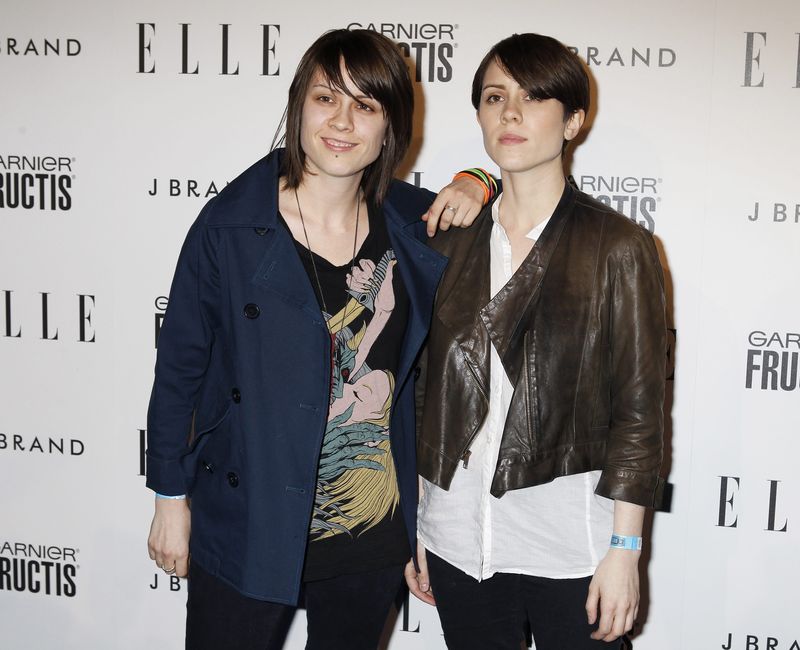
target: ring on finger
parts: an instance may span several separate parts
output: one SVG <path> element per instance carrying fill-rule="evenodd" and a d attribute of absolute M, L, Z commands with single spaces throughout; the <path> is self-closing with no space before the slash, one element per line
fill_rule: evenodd
<path fill-rule="evenodd" d="M 172 568 L 168 569 L 167 569 L 162 566 L 162 570 L 167 574 L 170 575 L 175 573 L 176 571 L 176 566 L 175 564 Z"/>
<path fill-rule="evenodd" d="M 457 211 L 457 208 L 453 206 L 448 205 L 445 209 L 454 213 Z"/>

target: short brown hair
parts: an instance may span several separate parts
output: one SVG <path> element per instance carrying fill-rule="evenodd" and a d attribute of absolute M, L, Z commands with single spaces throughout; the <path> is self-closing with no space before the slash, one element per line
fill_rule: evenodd
<path fill-rule="evenodd" d="M 484 77 L 488 66 L 494 61 L 522 87 L 526 89 L 532 98 L 538 100 L 555 99 L 563 103 L 565 119 L 574 112 L 581 109 L 588 113 L 590 101 L 590 92 L 588 76 L 579 57 L 556 39 L 538 34 L 527 33 L 512 35 L 493 46 L 482 60 L 473 79 L 471 99 L 475 110 L 479 108 Z"/>
<path fill-rule="evenodd" d="M 282 170 L 286 187 L 295 188 L 299 186 L 306 171 L 305 158 L 300 139 L 303 106 L 306 94 L 315 74 L 319 72 L 332 87 L 349 95 L 341 72 L 341 62 L 359 90 L 380 103 L 388 122 L 385 143 L 378 158 L 366 168 L 361 184 L 362 190 L 369 201 L 381 202 L 397 168 L 408 150 L 412 133 L 414 96 L 409 72 L 396 44 L 377 32 L 360 29 L 355 30 L 337 29 L 325 33 L 315 41 L 302 57 L 290 86 L 286 115 L 285 153 Z"/>

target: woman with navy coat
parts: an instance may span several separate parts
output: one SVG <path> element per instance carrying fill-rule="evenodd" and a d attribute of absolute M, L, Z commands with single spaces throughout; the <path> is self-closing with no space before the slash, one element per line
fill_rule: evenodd
<path fill-rule="evenodd" d="M 189 575 L 186 648 L 280 648 L 297 603 L 306 605 L 309 635 L 307 648 L 375 648 L 416 538 L 416 482 L 413 367 L 428 329 L 434 296 L 447 259 L 426 246 L 426 226 L 432 232 L 441 215 L 444 226 L 471 222 L 481 207 L 482 186 L 464 178 L 438 196 L 391 178 L 410 143 L 414 94 L 406 66 L 394 43 L 374 32 L 338 30 L 322 35 L 302 58 L 288 94 L 285 149 L 277 149 L 248 169 L 206 205 L 189 232 L 180 255 L 161 332 L 148 420 L 147 485 L 157 493 L 149 543 L 150 556 L 167 574 Z"/>

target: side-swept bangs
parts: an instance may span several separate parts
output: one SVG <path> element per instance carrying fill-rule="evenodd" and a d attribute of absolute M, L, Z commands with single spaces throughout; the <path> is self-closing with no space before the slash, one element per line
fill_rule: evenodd
<path fill-rule="evenodd" d="M 287 188 L 299 187 L 305 170 L 305 156 L 300 143 L 302 113 L 306 94 L 316 74 L 320 74 L 332 88 L 352 96 L 345 86 L 341 64 L 359 90 L 379 103 L 387 119 L 385 144 L 378 158 L 366 168 L 361 184 L 362 190 L 369 200 L 379 202 L 383 199 L 394 174 L 407 151 L 411 140 L 413 117 L 413 89 L 408 69 L 396 44 L 375 31 L 338 29 L 327 32 L 315 41 L 302 57 L 290 87 L 286 117 L 286 152 L 282 171 Z"/>
<path fill-rule="evenodd" d="M 527 33 L 513 35 L 494 45 L 481 62 L 473 79 L 471 99 L 474 107 L 479 108 L 484 77 L 489 64 L 494 61 L 536 100 L 556 99 L 564 105 L 564 119 L 577 110 L 589 111 L 590 93 L 588 76 L 579 57 L 556 39 L 538 34 Z"/>

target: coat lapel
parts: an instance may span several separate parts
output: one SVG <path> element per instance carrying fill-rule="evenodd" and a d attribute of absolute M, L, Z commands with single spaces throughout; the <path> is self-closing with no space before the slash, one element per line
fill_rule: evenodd
<path fill-rule="evenodd" d="M 253 280 L 262 287 L 274 293 L 278 298 L 304 312 L 320 324 L 324 324 L 324 319 L 310 281 L 298 253 L 293 238 L 283 225 L 277 223 L 263 234 L 265 246 L 260 264 Z"/>
<path fill-rule="evenodd" d="M 485 325 L 477 316 L 490 299 L 490 236 L 493 223 L 490 214 L 483 214 L 468 231 L 452 233 L 456 239 L 449 253 L 451 257 L 451 266 L 440 290 L 441 296 L 437 310 L 438 319 L 447 326 L 453 338 L 458 344 L 485 395 L 489 392 L 489 336 Z M 483 211 L 491 210 L 488 205 Z"/>
<path fill-rule="evenodd" d="M 398 266 L 410 303 L 409 318 L 398 368 L 398 389 L 405 382 L 421 348 L 428 331 L 437 287 L 447 265 L 447 258 L 433 250 L 407 231 L 420 225 L 414 222 L 405 223 L 393 205 L 385 201 L 384 209 L 389 237 L 398 262 Z"/>
<path fill-rule="evenodd" d="M 233 182 L 219 195 L 215 214 L 210 223 L 211 227 L 229 227 L 252 228 L 259 236 L 251 236 L 258 261 L 256 271 L 252 278 L 253 282 L 266 289 L 288 304 L 304 312 L 317 323 L 324 325 L 324 320 L 311 284 L 297 251 L 293 238 L 278 216 L 278 184 L 283 150 L 276 150 L 257 163 L 246 173 L 251 180 L 246 183 Z"/>

